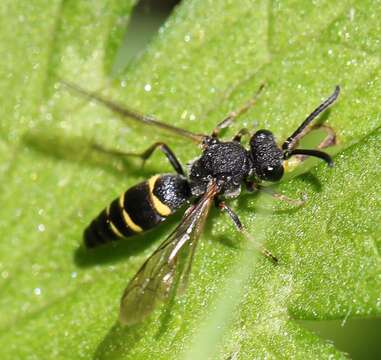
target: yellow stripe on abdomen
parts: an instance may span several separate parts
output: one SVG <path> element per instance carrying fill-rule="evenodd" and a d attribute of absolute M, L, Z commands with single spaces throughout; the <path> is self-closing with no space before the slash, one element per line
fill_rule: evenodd
<path fill-rule="evenodd" d="M 168 206 L 161 202 L 159 198 L 153 193 L 156 181 L 160 176 L 161 175 L 156 175 L 152 177 L 148 180 L 148 181 L 150 196 L 151 201 L 154 208 L 160 216 L 166 217 L 170 215 L 172 212 L 170 208 Z"/>
<path fill-rule="evenodd" d="M 137 232 L 142 232 L 143 230 L 140 226 L 133 222 L 127 211 L 124 208 L 124 193 L 120 196 L 119 201 L 119 205 L 122 211 L 123 218 L 127 227 L 128 227 L 134 232 L 139 233 Z"/>
<path fill-rule="evenodd" d="M 123 237 L 123 236 L 113 223 L 110 218 L 110 206 L 108 206 L 106 210 L 107 218 L 107 223 L 109 224 L 112 231 L 117 237 Z"/>

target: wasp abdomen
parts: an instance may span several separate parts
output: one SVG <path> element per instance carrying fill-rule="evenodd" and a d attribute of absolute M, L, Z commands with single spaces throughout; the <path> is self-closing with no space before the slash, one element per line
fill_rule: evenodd
<path fill-rule="evenodd" d="M 84 240 L 87 247 L 94 247 L 104 243 L 135 235 L 152 228 L 164 220 L 184 204 L 191 195 L 189 185 L 186 179 L 180 175 L 164 174 L 166 175 L 155 175 L 148 180 L 133 186 L 116 199 L 94 219 L 86 229 L 84 233 Z"/>

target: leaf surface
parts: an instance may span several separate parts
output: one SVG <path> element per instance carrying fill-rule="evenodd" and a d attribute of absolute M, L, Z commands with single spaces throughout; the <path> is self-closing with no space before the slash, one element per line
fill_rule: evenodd
<path fill-rule="evenodd" d="M 0 10 L 4 19 L 0 32 L 1 115 L 0 172 L 2 183 L 0 218 L 0 308 L 0 354 L 3 359 L 28 358 L 171 359 L 205 357 L 218 358 L 300 358 L 345 357 L 341 351 L 296 324 L 295 319 L 341 319 L 381 315 L 380 246 L 381 194 L 379 157 L 381 145 L 379 98 L 381 90 L 378 44 L 380 3 L 372 1 L 313 2 L 297 1 L 292 3 L 260 1 L 183 1 L 142 56 L 115 80 L 107 78 L 134 1 L 35 1 L 29 4 L 5 0 Z M 295 199 L 301 191 L 308 194 L 308 204 L 298 209 L 270 201 L 263 196 L 244 195 L 230 203 L 250 231 L 281 259 L 279 267 L 243 249 L 247 247 L 226 217 L 214 211 L 199 245 L 187 294 L 168 307 L 158 309 L 146 323 L 125 329 L 116 322 L 120 295 L 134 272 L 176 223 L 177 218 L 141 238 L 132 239 L 116 246 L 88 252 L 79 249 L 83 229 L 101 209 L 123 190 L 154 173 L 171 171 L 165 159 L 156 153 L 143 170 L 136 160 L 121 161 L 92 151 L 91 142 L 126 151 L 141 151 L 153 142 L 165 138 L 184 164 L 200 152 L 191 144 L 140 126 L 125 127 L 113 114 L 95 104 L 90 104 L 57 86 L 60 78 L 71 80 L 91 90 L 104 89 L 106 95 L 176 125 L 198 132 L 208 132 L 227 114 L 248 100 L 263 81 L 267 84 L 257 104 L 225 133 L 228 139 L 242 126 L 272 129 L 278 139 L 284 139 L 339 83 L 343 89 L 339 100 L 325 116 L 326 122 L 337 131 L 339 144 L 332 151 L 336 166 L 331 170 L 316 161 L 308 161 L 301 175 L 288 177 L 277 189 Z"/>

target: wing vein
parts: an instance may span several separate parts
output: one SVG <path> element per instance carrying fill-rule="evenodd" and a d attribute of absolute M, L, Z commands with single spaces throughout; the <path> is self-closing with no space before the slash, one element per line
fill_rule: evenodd
<path fill-rule="evenodd" d="M 185 213 L 181 222 L 175 229 L 162 243 L 157 249 L 145 262 L 127 286 L 121 300 L 120 319 L 123 324 L 131 325 L 141 321 L 149 315 L 154 309 L 157 303 L 161 301 L 167 301 L 176 293 L 184 290 L 188 281 L 190 271 L 196 247 L 213 199 L 217 192 L 217 187 L 214 183 L 210 183 L 207 191 L 190 210 Z"/>

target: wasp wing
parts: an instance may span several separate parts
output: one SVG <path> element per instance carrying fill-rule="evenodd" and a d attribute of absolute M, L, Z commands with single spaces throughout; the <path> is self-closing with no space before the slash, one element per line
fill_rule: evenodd
<path fill-rule="evenodd" d="M 123 324 L 130 325 L 137 323 L 141 321 L 152 312 L 158 302 L 167 300 L 180 291 L 185 289 L 193 258 L 194 252 L 198 242 L 199 237 L 209 211 L 213 199 L 217 192 L 216 186 L 213 183 L 203 197 L 190 210 L 186 212 L 181 222 L 176 228 L 151 256 L 145 262 L 130 282 L 125 290 L 121 300 L 120 316 L 120 320 Z"/>
<path fill-rule="evenodd" d="M 109 109 L 113 112 L 121 116 L 124 121 L 127 118 L 143 123 L 147 125 L 156 127 L 180 136 L 188 138 L 197 143 L 201 143 L 205 139 L 205 135 L 199 134 L 194 133 L 184 129 L 173 126 L 174 125 L 167 124 L 150 115 L 141 114 L 137 111 L 120 104 L 116 102 L 110 100 L 94 92 L 90 92 L 75 84 L 67 81 L 61 80 L 61 83 L 69 89 L 76 92 L 84 97 L 97 102 L 97 103 L 101 104 Z"/>

